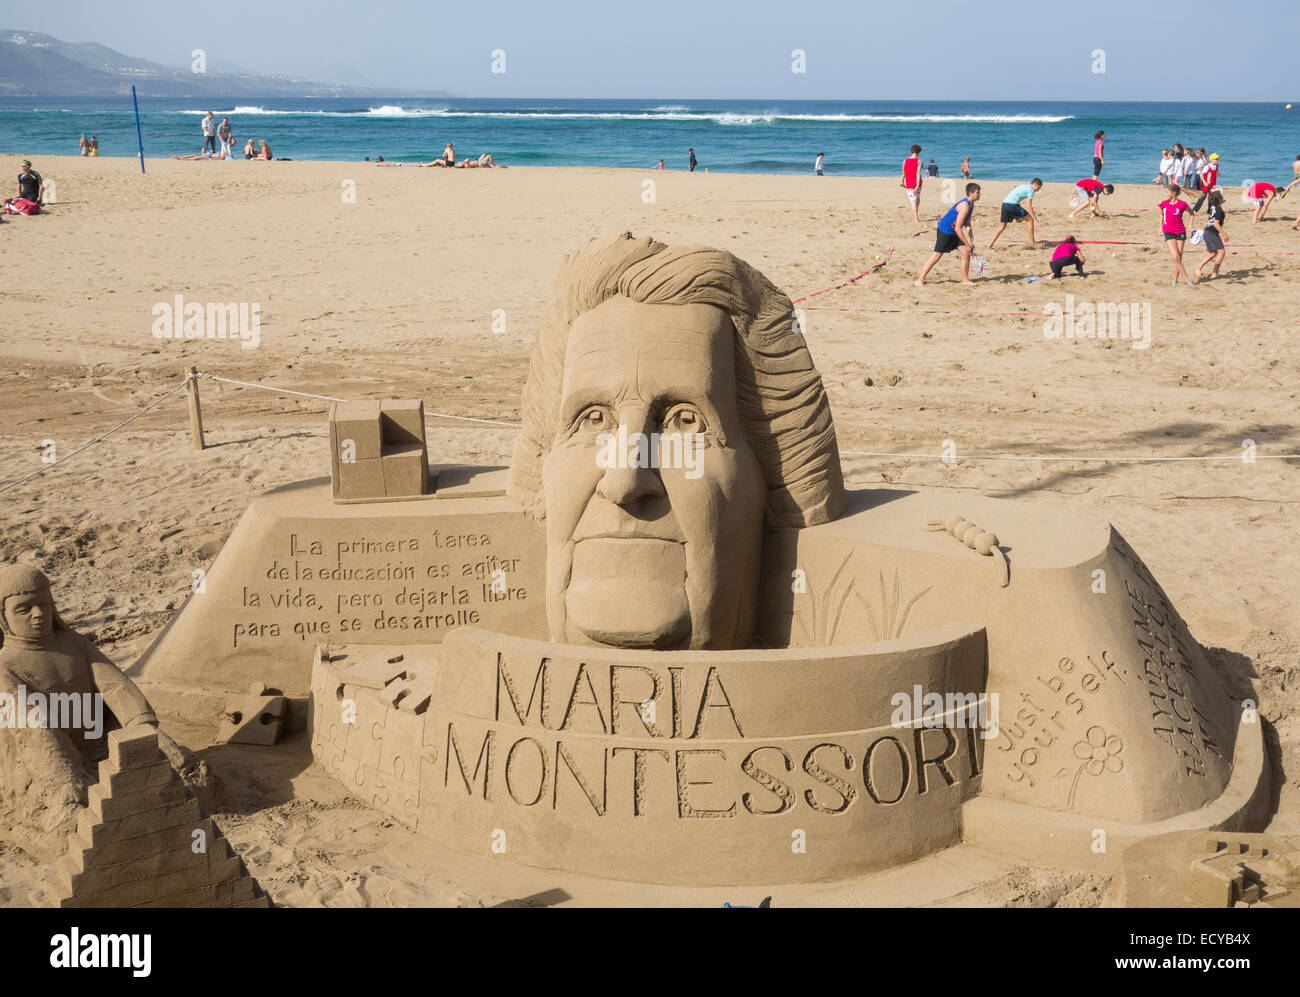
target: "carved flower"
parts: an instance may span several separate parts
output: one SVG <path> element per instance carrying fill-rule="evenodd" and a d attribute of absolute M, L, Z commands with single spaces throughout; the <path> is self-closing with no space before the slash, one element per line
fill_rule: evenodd
<path fill-rule="evenodd" d="M 1086 731 L 1085 739 L 1075 743 L 1073 750 L 1076 757 L 1084 761 L 1084 767 L 1090 775 L 1100 775 L 1104 771 L 1119 772 L 1123 767 L 1123 761 L 1118 757 L 1123 747 L 1122 741 L 1115 735 L 1107 736 L 1102 726 L 1094 725 Z"/>

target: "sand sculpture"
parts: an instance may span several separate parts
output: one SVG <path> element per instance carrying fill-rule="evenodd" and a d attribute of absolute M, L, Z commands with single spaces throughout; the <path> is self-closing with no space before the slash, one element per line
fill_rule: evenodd
<path fill-rule="evenodd" d="M 24 832 L 24 848 L 47 860 L 65 851 L 66 838 L 82 812 L 99 763 L 108 755 L 107 734 L 115 728 L 157 727 L 157 716 L 137 685 L 86 637 L 67 626 L 57 614 L 48 578 L 38 569 L 17 565 L 0 565 L 0 724 L 6 736 L 0 738 L 0 789 Z M 206 767 L 163 733 L 156 733 L 169 758 L 198 788 L 209 785 Z"/>
<path fill-rule="evenodd" d="M 141 725 L 108 734 L 108 756 L 100 765 L 98 784 L 91 788 L 88 808 L 81 813 L 68 850 L 56 865 L 60 907 L 270 907 L 270 901 L 216 826 L 176 774 L 159 744 L 161 735 L 153 726 Z"/>
<path fill-rule="evenodd" d="M 965 842 L 1054 865 L 1110 870 L 1125 845 L 1169 830 L 1250 829 L 1267 806 L 1266 764 L 1254 704 L 1235 702 L 1149 570 L 1113 526 L 1073 519 L 1024 502 L 898 489 L 844 490 L 829 403 L 786 296 L 731 254 L 623 236 L 595 242 L 565 260 L 536 336 L 523 406 L 524 423 L 510 469 L 433 466 L 429 494 L 399 502 L 339 502 L 338 474 L 277 489 L 254 502 L 207 574 L 207 594 L 194 596 L 136 666 L 158 695 L 208 696 L 214 723 L 227 695 L 261 681 L 290 697 L 310 692 L 313 752 L 358 797 L 450 849 L 526 866 L 632 882 L 691 885 L 816 882 L 872 873 Z"/>

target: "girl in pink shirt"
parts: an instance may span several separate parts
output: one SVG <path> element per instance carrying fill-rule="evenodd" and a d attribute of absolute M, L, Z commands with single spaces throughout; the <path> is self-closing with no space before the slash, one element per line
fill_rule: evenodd
<path fill-rule="evenodd" d="M 1172 259 L 1174 268 L 1172 286 L 1176 286 L 1180 277 L 1191 287 L 1194 283 L 1183 266 L 1182 259 L 1186 237 L 1186 229 L 1181 216 L 1191 211 L 1190 206 L 1180 197 L 1181 187 L 1172 183 L 1168 189 L 1168 198 L 1159 204 L 1162 214 L 1161 230 Z"/>
<path fill-rule="evenodd" d="M 1104 143 L 1105 133 L 1103 129 L 1095 133 L 1094 156 L 1094 179 L 1099 179 L 1100 173 L 1104 164 Z"/>
<path fill-rule="evenodd" d="M 1079 276 L 1087 278 L 1083 270 L 1084 258 L 1073 235 L 1068 235 L 1056 248 L 1050 260 L 1050 265 L 1052 272 L 1052 279 L 1060 279 L 1063 269 L 1067 266 L 1074 265 Z"/>

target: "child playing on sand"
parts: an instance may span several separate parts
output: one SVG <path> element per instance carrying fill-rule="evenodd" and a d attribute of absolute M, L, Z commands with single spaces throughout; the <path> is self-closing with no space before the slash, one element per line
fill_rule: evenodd
<path fill-rule="evenodd" d="M 1060 279 L 1064 268 L 1071 265 L 1075 266 L 1077 274 L 1082 277 L 1086 278 L 1083 268 L 1084 258 L 1073 235 L 1067 235 L 1054 251 L 1050 261 L 1050 266 L 1052 273 L 1051 280 Z"/>
<path fill-rule="evenodd" d="M 945 254 L 955 249 L 960 249 L 962 284 L 974 285 L 969 276 L 972 252 L 974 248 L 973 223 L 973 210 L 980 197 L 981 187 L 975 183 L 967 183 L 966 196 L 951 207 L 938 223 L 934 251 L 915 282 L 915 286 L 924 286 L 926 278 L 933 267 Z"/>
<path fill-rule="evenodd" d="M 1190 288 L 1194 283 L 1183 266 L 1182 259 L 1186 237 L 1186 230 L 1182 217 L 1184 213 L 1191 214 L 1190 206 L 1180 197 L 1181 189 L 1176 183 L 1169 187 L 1168 197 L 1159 204 L 1162 214 L 1161 232 L 1173 261 L 1173 280 L 1171 285 L 1176 287 L 1180 274 Z"/>
<path fill-rule="evenodd" d="M 1204 267 L 1212 263 L 1213 268 L 1209 279 L 1217 277 L 1226 254 L 1225 245 L 1229 240 L 1222 225 L 1226 219 L 1226 213 L 1223 207 L 1223 194 L 1219 191 L 1211 191 L 1208 196 L 1209 205 L 1207 222 L 1203 231 L 1203 245 L 1208 255 L 1196 269 L 1197 280 L 1202 279 Z"/>
<path fill-rule="evenodd" d="M 1037 219 L 1033 206 L 1034 195 L 1042 188 L 1042 180 L 1035 177 L 1030 183 L 1017 185 L 1002 202 L 1000 216 L 1000 224 L 986 247 L 991 249 L 1008 224 L 1028 218 L 1028 240 L 1032 245 L 1035 241 L 1035 226 Z"/>
<path fill-rule="evenodd" d="M 1095 217 L 1106 217 L 1100 209 L 1100 196 L 1113 194 L 1115 187 L 1111 184 L 1101 184 L 1096 178 L 1092 179 L 1084 179 L 1077 182 L 1076 188 L 1086 193 L 1087 201 L 1082 203 L 1071 212 L 1068 217 L 1072 219 L 1081 211 L 1090 208 Z"/>
<path fill-rule="evenodd" d="M 911 146 L 910 153 L 903 163 L 900 185 L 904 187 L 914 212 L 914 219 L 919 223 L 919 203 L 923 182 L 921 174 L 921 165 L 920 160 L 921 146 L 915 144 Z"/>
<path fill-rule="evenodd" d="M 1262 220 L 1269 206 L 1277 194 L 1277 188 L 1273 184 L 1266 182 L 1258 182 L 1250 185 L 1247 191 L 1247 197 L 1257 205 L 1252 220 L 1255 224 Z"/>

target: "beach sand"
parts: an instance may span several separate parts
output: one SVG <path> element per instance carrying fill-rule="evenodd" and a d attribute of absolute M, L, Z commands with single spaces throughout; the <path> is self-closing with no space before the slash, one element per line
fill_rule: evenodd
<path fill-rule="evenodd" d="M 0 305 L 4 482 L 39 468 L 46 439 L 62 457 L 175 386 L 187 369 L 304 392 L 349 398 L 423 397 L 427 411 L 517 423 L 529 348 L 546 288 L 563 254 L 595 236 L 625 231 L 730 250 L 757 267 L 794 299 L 840 283 L 889 257 L 879 272 L 804 302 L 807 339 L 830 393 L 849 487 L 889 484 L 985 493 L 1112 522 L 1142 556 L 1234 687 L 1253 676 L 1280 789 L 1271 832 L 1300 834 L 1300 494 L 1297 463 L 1262 456 L 1300 452 L 1297 237 L 1290 227 L 1300 203 L 1282 200 L 1258 226 L 1234 190 L 1227 200 L 1230 253 L 1221 280 L 1172 289 L 1153 186 L 1124 186 L 1103 202 L 1110 218 L 1067 221 L 1069 185 L 1050 184 L 1039 194 L 1040 239 L 1110 240 L 1137 245 L 1085 246 L 1089 279 L 1025 284 L 1024 275 L 1046 273 L 1050 249 L 1026 247 L 1024 225 L 1011 226 L 988 257 L 988 274 L 973 288 L 957 284 L 957 254 L 941 261 L 924 290 L 911 285 L 932 247 L 942 185 L 927 182 L 918 226 L 895 179 L 734 175 L 601 169 L 427 170 L 360 163 L 147 161 L 67 158 L 35 162 L 58 198 L 44 216 L 0 222 L 5 263 Z M 63 615 L 127 667 L 183 601 L 192 580 L 256 494 L 327 468 L 325 401 L 201 382 L 208 450 L 193 452 L 183 393 L 50 472 L 1 495 L 0 561 L 39 555 Z M 230 790 L 218 819 L 276 902 L 293 905 L 488 904 L 508 901 L 476 867 L 438 856 L 420 839 L 349 799 L 296 738 L 279 751 L 216 747 L 203 752 Z M 259 303 L 260 342 L 155 339 L 153 307 L 183 300 Z M 1045 339 L 1043 311 L 1077 300 L 1145 304 L 1152 312 L 1148 350 L 1126 340 Z M 968 903 L 1095 903 L 1098 883 L 1003 865 L 965 898 Z M 428 424 L 431 460 L 507 464 L 513 429 L 437 418 Z M 1237 457 L 1250 438 L 1261 460 L 1212 462 L 938 461 L 943 440 L 954 440 L 958 455 Z M 0 903 L 42 903 L 46 872 L 11 842 L 0 851 Z M 985 183 L 974 226 L 977 246 L 988 242 L 1002 196 L 1025 176 Z M 165 716 L 164 726 L 196 750 L 210 743 L 213 730 Z M 5 156 L 0 173 L 14 177 L 21 157 Z M 643 181 L 654 180 L 654 203 L 643 201 Z M 852 451 L 928 456 L 855 456 Z"/>

